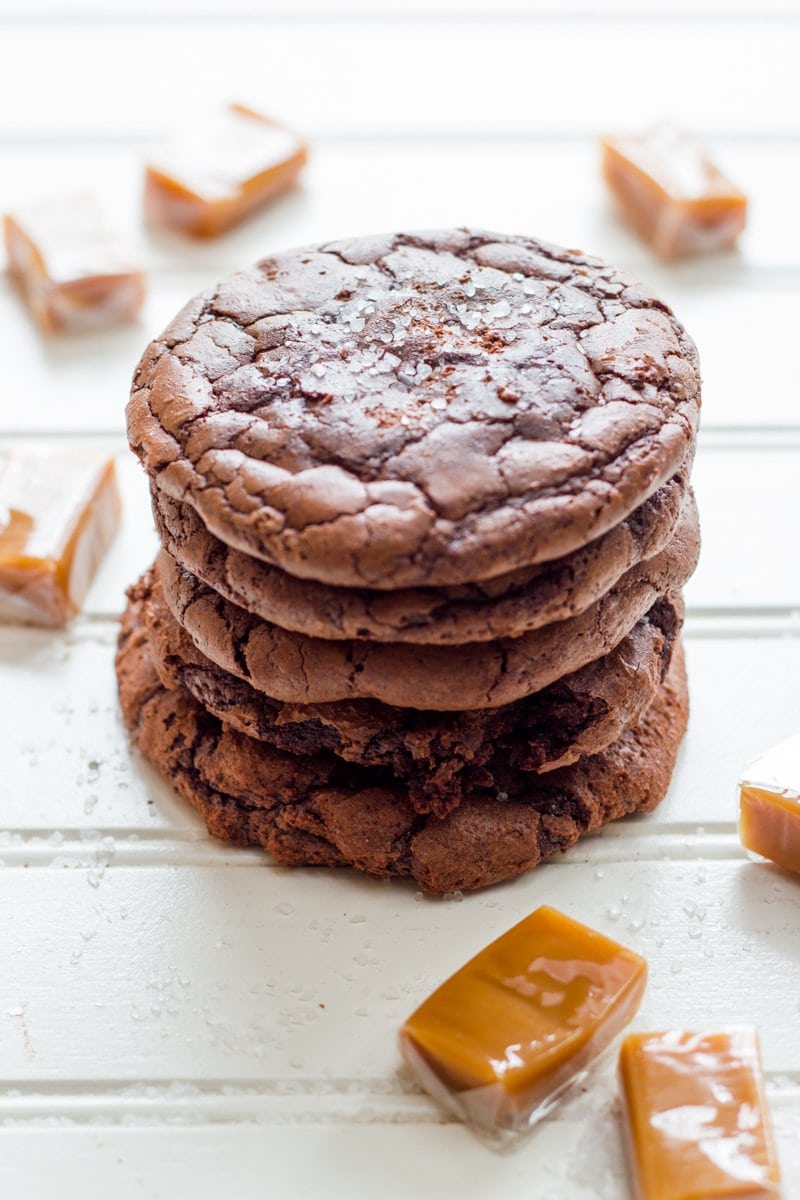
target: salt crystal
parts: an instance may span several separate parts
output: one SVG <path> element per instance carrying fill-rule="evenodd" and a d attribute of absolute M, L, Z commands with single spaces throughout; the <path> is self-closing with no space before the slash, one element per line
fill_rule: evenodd
<path fill-rule="evenodd" d="M 274 911 L 278 912 L 279 914 L 288 916 L 295 912 L 294 906 L 287 902 L 281 902 L 274 906 Z"/>

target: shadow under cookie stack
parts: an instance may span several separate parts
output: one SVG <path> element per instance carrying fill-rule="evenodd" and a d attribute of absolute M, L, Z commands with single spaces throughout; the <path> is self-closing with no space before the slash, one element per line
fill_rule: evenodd
<path fill-rule="evenodd" d="M 454 230 L 366 238 L 274 255 L 194 299 L 148 348 L 137 370 L 127 418 L 131 445 L 147 472 L 162 548 L 152 569 L 131 589 L 116 658 L 122 707 L 133 740 L 222 839 L 263 846 L 279 863 L 355 867 L 374 876 L 408 876 L 433 893 L 475 888 L 515 876 L 614 818 L 653 809 L 667 789 L 688 716 L 680 589 L 696 566 L 700 534 L 689 480 L 700 402 L 697 351 L 674 315 L 648 288 L 601 261 L 525 238 Z"/>

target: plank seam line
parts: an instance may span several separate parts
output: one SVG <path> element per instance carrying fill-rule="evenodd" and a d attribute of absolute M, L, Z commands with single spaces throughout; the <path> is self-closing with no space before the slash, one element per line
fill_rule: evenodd
<path fill-rule="evenodd" d="M 342 1081 L 346 1086 L 334 1091 L 326 1081 L 305 1080 L 299 1089 L 286 1080 L 263 1081 L 255 1085 L 231 1085 L 205 1080 L 199 1088 L 194 1082 L 176 1081 L 172 1084 L 130 1085 L 102 1093 L 103 1082 L 44 1084 L 21 1082 L 9 1085 L 7 1095 L 0 1095 L 0 1127 L 34 1124 L 56 1118 L 68 1126 L 104 1124 L 146 1125 L 175 1124 L 232 1124 L 296 1125 L 315 1124 L 458 1124 L 457 1119 L 441 1111 L 425 1093 L 402 1086 L 400 1080 Z M 771 1102 L 797 1101 L 800 1094 L 800 1071 L 764 1071 Z M 580 1096 L 574 1094 L 550 1120 L 572 1123 L 580 1109 Z M 353 1107 L 343 1110 L 342 1104 L 350 1099 Z"/>
<path fill-rule="evenodd" d="M 143 838 L 134 846 L 121 846 L 113 833 L 94 842 L 87 840 L 54 844 L 36 839 L 26 841 L 13 832 L 8 841 L 0 842 L 0 869 L 11 870 L 87 871 L 87 882 L 96 887 L 101 886 L 103 874 L 121 869 L 241 869 L 252 868 L 274 871 L 286 871 L 258 847 L 239 848 L 212 840 L 203 830 L 197 830 L 197 836 L 184 840 L 175 837 L 149 842 Z M 595 865 L 682 862 L 747 862 L 748 857 L 735 832 L 712 835 L 671 834 L 656 826 L 651 833 L 641 828 L 622 835 L 615 829 L 582 840 L 569 850 L 542 865 L 561 869 Z M 400 879 L 393 881 L 403 887 L 414 887 L 413 881 Z"/>

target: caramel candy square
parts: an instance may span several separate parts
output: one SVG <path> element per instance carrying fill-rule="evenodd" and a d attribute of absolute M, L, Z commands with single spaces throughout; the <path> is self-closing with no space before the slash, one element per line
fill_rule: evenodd
<path fill-rule="evenodd" d="M 541 907 L 477 955 L 436 990 L 405 1023 L 400 1034 L 401 1053 L 417 1079 L 444 1107 L 481 1131 L 498 1138 L 527 1130 L 551 1110 L 568 1087 L 584 1076 L 589 1063 L 606 1048 L 637 1011 L 644 991 L 647 971 L 642 957 L 546 906 Z"/>
<path fill-rule="evenodd" d="M 145 210 L 148 220 L 197 237 L 214 237 L 239 223 L 293 184 L 307 159 L 307 146 L 297 135 L 279 124 L 241 105 L 233 104 L 215 117 L 200 121 L 190 130 L 172 140 L 146 165 Z"/>
<path fill-rule="evenodd" d="M 662 259 L 671 260 L 732 248 L 745 225 L 747 206 L 746 196 L 723 175 L 696 140 L 684 131 L 663 125 L 638 135 L 609 136 L 601 142 L 603 175 L 622 216 Z"/>
<path fill-rule="evenodd" d="M 102 214 L 90 197 L 77 195 L 32 203 L 23 212 L 7 214 L 4 219 L 4 232 L 10 274 L 39 327 L 45 332 L 80 331 L 100 328 L 134 318 L 142 306 L 145 294 L 144 274 L 122 250 L 119 238 L 105 226 Z"/>
<path fill-rule="evenodd" d="M 747 767 L 739 784 L 740 796 L 739 831 L 741 840 L 745 848 L 762 856 L 789 870 L 800 873 L 800 734 L 769 750 Z"/>
<path fill-rule="evenodd" d="M 0 458 L 0 620 L 54 626 L 63 625 L 81 606 L 96 571 L 119 525 L 120 505 L 113 459 L 91 452 L 65 451 L 61 452 L 12 453 Z"/>
<path fill-rule="evenodd" d="M 637 1200 L 766 1200 L 780 1196 L 779 1171 L 768 1124 L 756 1031 L 748 1026 L 718 1032 L 696 1033 L 681 1031 L 629 1035 L 624 1041 L 619 1058 L 628 1147 Z"/>

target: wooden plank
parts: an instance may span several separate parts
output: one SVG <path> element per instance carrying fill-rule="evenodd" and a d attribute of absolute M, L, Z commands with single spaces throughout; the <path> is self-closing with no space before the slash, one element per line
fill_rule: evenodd
<path fill-rule="evenodd" d="M 545 131 L 563 135 L 584 134 L 589 126 L 628 125 L 634 97 L 637 124 L 663 117 L 665 106 L 674 118 L 721 132 L 797 133 L 795 69 L 800 43 L 800 28 L 794 22 L 734 23 L 725 27 L 725 67 L 717 72 L 721 28 L 716 22 L 693 23 L 690 35 L 675 21 L 612 24 L 588 17 L 580 23 L 477 20 L 469 23 L 388 21 L 351 25 L 321 18 L 273 25 L 245 21 L 193 23 L 189 41 L 186 23 L 159 22 L 157 35 L 138 22 L 103 25 L 49 22 L 36 25 L 10 24 L 4 32 L 5 61 L 12 66 L 0 79 L 0 134 L 20 136 L 80 130 L 109 133 L 155 132 L 168 116 L 196 119 L 201 106 L 235 96 L 287 115 L 310 134 L 468 133 Z M 91 80 L 91 87 L 75 87 L 76 80 Z"/>
<path fill-rule="evenodd" d="M 685 589 L 688 605 L 700 609 L 776 607 L 796 610 L 800 601 L 800 564 L 794 555 L 786 553 L 795 519 L 795 482 L 800 464 L 797 441 L 789 434 L 747 445 L 747 438 L 724 440 L 710 435 L 701 441 L 692 476 L 700 513 L 703 546 L 698 570 Z"/>
<path fill-rule="evenodd" d="M 800 266 L 800 235 L 794 217 L 794 183 L 800 161 L 800 144 L 791 141 L 759 143 L 743 139 L 713 143 L 714 154 L 751 195 L 752 209 L 741 255 L 724 255 L 663 267 L 612 216 L 599 175 L 597 145 L 589 135 L 565 144 L 541 138 L 392 139 L 378 137 L 361 141 L 322 140 L 314 144 L 303 187 L 273 204 L 265 213 L 219 239 L 199 241 L 143 230 L 139 205 L 147 141 L 6 146 L 3 205 L 24 209 L 28 200 L 53 191 L 53 179 L 78 181 L 108 209 L 148 270 L 197 272 L 207 282 L 274 249 L 384 228 L 424 228 L 460 224 L 532 233 L 563 244 L 582 246 L 641 273 L 646 271 L 691 293 L 728 286 L 764 283 L 765 274 L 774 286 Z"/>
<path fill-rule="evenodd" d="M 800 970 L 795 933 L 800 902 L 795 884 L 771 868 L 745 861 L 643 862 L 546 866 L 500 889 L 464 897 L 462 901 L 413 900 L 414 886 L 368 882 L 343 872 L 109 866 L 95 885 L 85 869 L 8 869 L 0 873 L 0 896 L 14 953 L 7 960 L 0 986 L 0 1058 L 5 1088 L 47 1081 L 253 1081 L 276 1088 L 285 1079 L 304 1089 L 398 1090 L 395 1032 L 406 1013 L 442 978 L 535 906 L 545 901 L 631 945 L 648 958 L 651 979 L 638 1023 L 641 1028 L 752 1021 L 761 1026 L 766 1067 L 778 1073 L 800 1072 L 800 1045 L 795 1035 Z"/>
<path fill-rule="evenodd" d="M 627 1193 L 619 1116 L 603 1092 L 595 1104 L 573 1104 L 547 1120 L 517 1154 L 495 1156 L 458 1126 L 305 1123 L 301 1126 L 268 1127 L 260 1124 L 168 1126 L 154 1120 L 146 1127 L 14 1127 L 0 1129 L 0 1185 L 8 1196 L 23 1192 L 40 1200 L 63 1200 L 65 1193 L 87 1200 L 106 1200 L 111 1181 L 118 1200 L 165 1197 L 171 1200 L 218 1200 L 222 1196 L 235 1196 L 239 1200 L 261 1200 L 266 1192 L 286 1200 L 320 1196 L 321 1179 L 327 1200 L 373 1200 L 377 1180 L 384 1200 L 434 1200 L 457 1193 L 464 1200 L 484 1200 L 488 1196 L 527 1200 L 534 1194 L 541 1200 L 618 1200 Z M 800 1155 L 796 1133 L 800 1104 L 795 1090 L 771 1091 L 770 1101 L 787 1197 L 800 1191 Z"/>

